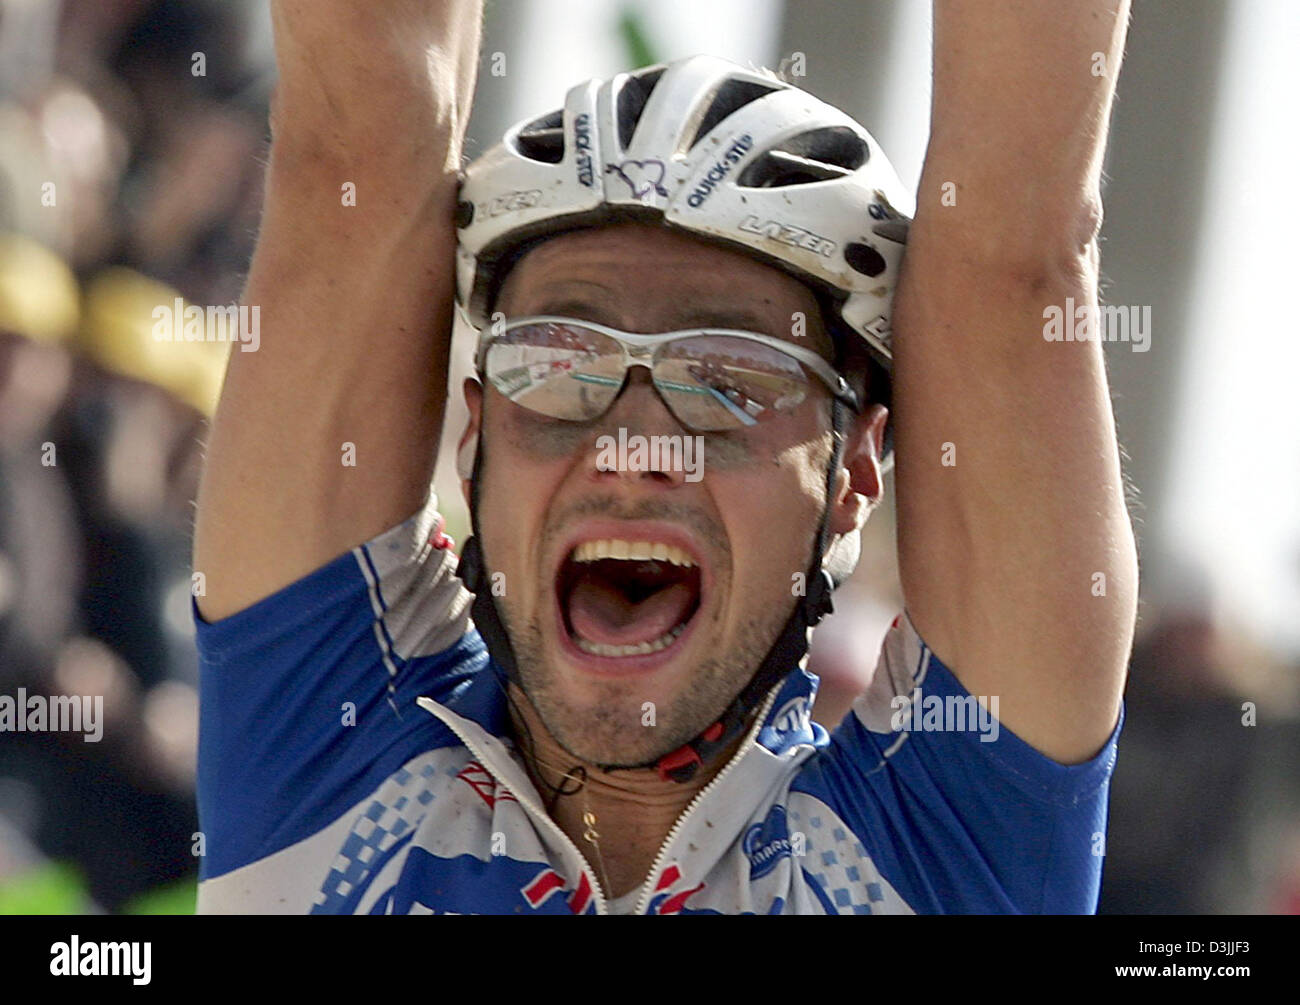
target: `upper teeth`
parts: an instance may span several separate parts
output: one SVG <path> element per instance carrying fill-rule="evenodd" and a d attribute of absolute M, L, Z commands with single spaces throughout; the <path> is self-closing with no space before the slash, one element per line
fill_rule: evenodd
<path fill-rule="evenodd" d="M 604 559 L 639 560 L 656 560 L 667 561 L 675 565 L 691 567 L 696 564 L 685 551 L 675 546 L 659 542 L 630 541 L 619 539 L 602 539 L 583 542 L 574 549 L 572 559 L 577 562 L 592 562 Z"/>

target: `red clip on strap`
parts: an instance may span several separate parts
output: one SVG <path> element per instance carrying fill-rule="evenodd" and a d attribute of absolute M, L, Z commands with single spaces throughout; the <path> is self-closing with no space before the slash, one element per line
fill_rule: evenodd
<path fill-rule="evenodd" d="M 660 759 L 657 764 L 659 776 L 664 781 L 685 779 L 673 779 L 672 775 L 689 767 L 692 771 L 686 775 L 687 779 L 702 762 L 702 758 L 695 745 L 702 740 L 708 744 L 716 743 L 723 733 L 723 723 L 719 721 L 707 728 L 697 740 L 687 744 Z"/>

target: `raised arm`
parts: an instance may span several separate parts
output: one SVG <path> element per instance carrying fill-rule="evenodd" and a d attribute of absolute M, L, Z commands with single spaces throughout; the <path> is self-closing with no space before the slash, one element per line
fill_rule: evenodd
<path fill-rule="evenodd" d="M 271 115 L 273 137 L 262 227 L 243 302 L 260 308 L 260 345 L 255 353 L 234 349 L 209 443 L 198 508 L 194 561 L 207 586 L 199 608 L 209 621 L 237 612 L 414 513 L 429 491 L 444 409 L 454 290 L 456 174 L 474 86 L 481 25 L 481 0 L 271 0 L 280 78 Z"/>
<path fill-rule="evenodd" d="M 895 311 L 901 574 L 908 609 L 923 637 L 972 694 L 998 696 L 1000 720 L 1037 749 L 1066 764 L 1085 760 L 1100 748 L 1116 722 L 1134 621 L 1137 590 L 1136 555 L 1122 490 L 1119 456 L 1100 344 L 1045 340 L 1045 308 L 1097 305 L 1101 164 L 1128 19 L 1128 0 L 936 0 L 934 7 L 934 81 L 932 131 Z"/>

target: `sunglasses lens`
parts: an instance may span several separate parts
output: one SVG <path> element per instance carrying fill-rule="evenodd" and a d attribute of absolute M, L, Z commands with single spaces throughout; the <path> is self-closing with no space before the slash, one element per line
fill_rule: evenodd
<path fill-rule="evenodd" d="M 680 423 L 698 431 L 720 431 L 751 426 L 793 409 L 809 395 L 809 380 L 798 361 L 778 350 L 750 340 L 718 335 L 702 335 L 671 343 L 660 352 L 654 370 L 654 382 Z"/>
<path fill-rule="evenodd" d="M 499 392 L 517 404 L 552 418 L 585 422 L 603 414 L 617 396 L 624 382 L 623 354 L 618 343 L 609 337 L 576 324 L 536 323 L 514 328 L 492 342 L 488 348 L 484 367 L 486 377 Z"/>

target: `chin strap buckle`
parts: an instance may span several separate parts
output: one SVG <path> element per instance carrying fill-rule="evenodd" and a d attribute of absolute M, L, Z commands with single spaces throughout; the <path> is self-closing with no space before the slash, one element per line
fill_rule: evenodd
<path fill-rule="evenodd" d="M 730 736 L 725 729 L 722 721 L 717 721 L 692 741 L 659 759 L 656 765 L 661 781 L 688 782 L 695 774 L 705 759 L 713 754 L 718 747 L 730 741 L 734 732 Z"/>

